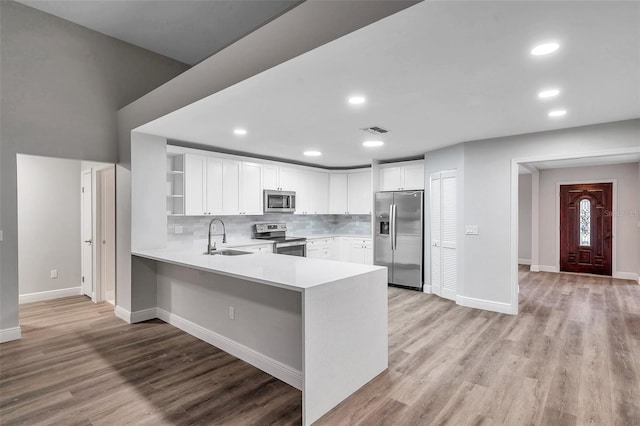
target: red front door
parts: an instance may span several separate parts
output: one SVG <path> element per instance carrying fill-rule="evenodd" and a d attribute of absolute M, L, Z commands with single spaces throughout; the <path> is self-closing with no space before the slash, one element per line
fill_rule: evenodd
<path fill-rule="evenodd" d="M 600 183 L 597 184 L 560 185 L 560 271 L 579 272 L 606 275 L 612 275 L 612 183 Z"/>

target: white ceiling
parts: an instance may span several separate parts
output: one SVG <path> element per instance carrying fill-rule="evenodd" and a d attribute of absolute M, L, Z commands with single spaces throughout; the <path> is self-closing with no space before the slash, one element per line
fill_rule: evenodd
<path fill-rule="evenodd" d="M 104 0 L 16 0 L 21 3 L 151 51 L 170 57 L 187 64 L 192 65 L 208 57 L 232 43 L 296 4 L 299 0 L 130 0 L 123 1 Z"/>
<path fill-rule="evenodd" d="M 564 128 L 640 117 L 640 3 L 600 1 L 568 2 L 507 1 L 449 2 L 428 1 L 411 7 L 222 91 L 140 127 L 140 131 L 220 148 L 334 167 L 342 167 L 366 164 L 372 159 L 385 160 L 417 156 L 433 149 L 466 141 Z M 365 150 L 360 143 L 369 136 L 359 129 L 377 124 L 391 130 L 384 138 L 385 147 Z M 543 57 L 533 57 L 528 53 L 535 44 L 556 39 L 562 46 L 556 53 Z M 559 87 L 562 92 L 555 100 L 537 100 L 537 91 L 549 87 Z M 369 102 L 357 107 L 346 103 L 347 95 L 364 94 Z M 567 108 L 568 115 L 559 119 L 549 119 L 546 112 L 555 107 Z M 322 150 L 322 157 L 311 158 L 301 155 L 307 149 Z M 235 126 L 245 127 L 249 133 L 243 137 L 232 135 Z"/>

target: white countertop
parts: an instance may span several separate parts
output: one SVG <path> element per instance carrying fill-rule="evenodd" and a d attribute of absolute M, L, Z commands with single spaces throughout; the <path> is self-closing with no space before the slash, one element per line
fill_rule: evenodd
<path fill-rule="evenodd" d="M 205 255 L 202 247 L 197 248 L 193 247 L 187 248 L 169 248 L 140 250 L 132 251 L 133 255 L 159 261 L 239 278 L 251 281 L 298 291 L 366 273 L 385 268 L 378 266 L 350 263 L 321 259 L 316 259 L 267 253 L 255 253 L 237 256 Z"/>

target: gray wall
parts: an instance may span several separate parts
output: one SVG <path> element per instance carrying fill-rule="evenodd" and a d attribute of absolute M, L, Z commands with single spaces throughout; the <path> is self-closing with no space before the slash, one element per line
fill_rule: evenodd
<path fill-rule="evenodd" d="M 511 262 L 511 160 L 516 159 L 542 157 L 553 155 L 568 158 L 618 149 L 637 149 L 640 138 L 640 119 L 626 121 L 479 141 L 465 144 L 465 193 L 464 197 L 465 219 L 464 224 L 479 225 L 480 235 L 465 238 L 465 296 L 503 303 L 517 304 L 517 297 L 512 301 Z"/>
<path fill-rule="evenodd" d="M 17 157 L 18 177 L 18 224 L 19 246 L 19 294 L 27 294 L 81 286 L 80 217 L 80 161 L 23 155 Z M 58 279 L 50 279 L 50 272 L 53 268 L 58 271 Z"/>
<path fill-rule="evenodd" d="M 0 1 L 0 107 L 2 111 L 0 129 L 2 179 L 0 183 L 0 227 L 5 235 L 0 247 L 1 266 L 0 271 L 0 330 L 18 326 L 18 251 L 17 184 L 16 153 L 109 162 L 118 162 L 117 127 L 117 110 L 187 69 L 186 65 L 136 47 L 17 3 L 9 1 Z"/>
<path fill-rule="evenodd" d="M 518 226 L 519 230 L 518 235 L 518 258 L 527 264 L 530 264 L 532 252 L 531 248 L 532 240 L 532 174 L 520 174 L 518 182 Z"/>
<path fill-rule="evenodd" d="M 640 254 L 637 250 L 638 242 L 638 232 L 636 228 L 638 219 L 637 213 L 640 208 L 640 202 L 637 185 L 638 163 L 628 164 L 578 167 L 544 170 L 540 170 L 539 222 L 540 226 L 539 239 L 539 264 L 545 269 L 550 269 L 558 265 L 559 255 L 557 251 L 558 237 L 558 230 L 557 217 L 559 197 L 557 191 L 557 183 L 597 181 L 614 178 L 617 182 L 617 194 L 613 196 L 617 203 L 613 208 L 615 214 L 614 219 L 617 223 L 617 231 L 613 238 L 616 250 L 616 258 L 613 265 L 613 272 L 630 273 L 637 273 L 640 261 Z"/>

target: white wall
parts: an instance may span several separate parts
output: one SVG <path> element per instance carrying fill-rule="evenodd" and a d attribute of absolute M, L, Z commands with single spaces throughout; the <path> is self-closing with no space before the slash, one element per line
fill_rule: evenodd
<path fill-rule="evenodd" d="M 540 225 L 539 238 L 539 259 L 540 265 L 543 269 L 551 269 L 559 266 L 559 256 L 557 249 L 559 235 L 557 220 L 557 213 L 559 198 L 556 185 L 560 182 L 586 182 L 613 179 L 617 180 L 617 192 L 614 196 L 618 204 L 613 206 L 613 210 L 619 214 L 613 217 L 617 227 L 614 239 L 616 258 L 613 265 L 613 273 L 635 274 L 639 267 L 640 255 L 638 248 L 637 216 L 633 217 L 632 212 L 637 212 L 640 208 L 640 202 L 637 185 L 638 163 L 541 170 L 540 175 L 539 221 Z"/>
<path fill-rule="evenodd" d="M 519 227 L 518 254 L 519 262 L 526 264 L 530 264 L 531 260 L 532 226 L 532 174 L 520 174 L 518 184 L 518 229 Z"/>
<path fill-rule="evenodd" d="M 13 338 L 19 337 L 18 322 L 18 229 L 17 204 L 17 153 L 74 159 L 80 159 L 115 163 L 118 159 L 116 110 L 187 69 L 186 65 L 12 1 L 0 1 L 0 107 L 2 111 L 0 131 L 2 178 L 0 182 L 0 226 L 4 237 L 0 247 L 0 332 L 11 329 Z M 0 341 L 6 338 L 0 334 Z"/>
<path fill-rule="evenodd" d="M 81 285 L 80 218 L 81 209 L 80 202 L 80 161 L 23 155 L 17 155 L 18 185 L 19 289 L 20 295 L 78 287 Z M 58 270 L 58 279 L 50 279 L 50 270 Z"/>

